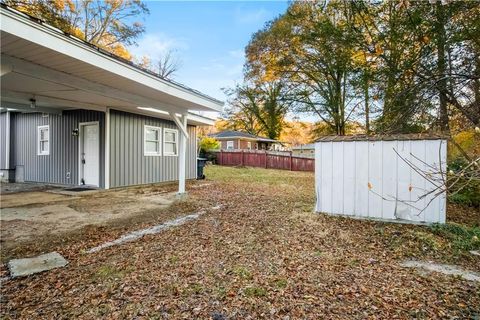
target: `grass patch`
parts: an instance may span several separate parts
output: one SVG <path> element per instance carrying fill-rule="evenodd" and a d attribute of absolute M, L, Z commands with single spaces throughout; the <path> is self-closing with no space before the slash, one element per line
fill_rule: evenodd
<path fill-rule="evenodd" d="M 442 237 L 448 240 L 451 244 L 453 249 L 457 251 L 463 251 L 476 250 L 480 249 L 480 227 L 470 227 L 453 223 L 446 224 L 435 224 L 432 226 L 430 228 L 433 233 Z"/>
<path fill-rule="evenodd" d="M 429 232 L 419 231 L 414 231 L 413 234 L 416 240 L 420 242 L 425 248 L 426 249 L 436 251 L 440 250 L 442 248 L 442 244 L 437 237 L 433 234 Z"/>
<path fill-rule="evenodd" d="M 178 263 L 179 259 L 179 257 L 175 255 L 170 256 L 168 257 L 168 261 L 172 264 L 174 264 Z"/>
<path fill-rule="evenodd" d="M 227 294 L 227 292 L 226 288 L 222 286 L 219 286 L 215 288 L 214 293 L 217 298 L 217 299 L 221 300 L 225 298 Z"/>
<path fill-rule="evenodd" d="M 235 177 L 235 182 L 258 183 L 278 186 L 280 185 L 295 186 L 294 180 L 297 184 L 302 177 L 309 178 L 313 181 L 314 177 L 313 172 L 304 172 L 281 170 L 246 167 L 237 167 L 215 166 L 207 166 L 205 169 L 205 174 L 208 179 L 217 181 L 228 182 L 232 181 L 232 177 Z"/>
<path fill-rule="evenodd" d="M 357 267 L 358 266 L 361 264 L 361 260 L 357 259 L 352 259 L 349 261 L 349 265 L 353 267 Z"/>
<path fill-rule="evenodd" d="M 238 277 L 242 278 L 243 279 L 248 279 L 246 280 L 252 279 L 252 275 L 250 271 L 246 268 L 241 266 L 237 266 L 232 269 L 232 273 Z"/>
<path fill-rule="evenodd" d="M 113 279 L 119 279 L 123 278 L 126 274 L 128 270 L 120 270 L 112 266 L 106 265 L 105 266 L 101 266 L 96 272 L 96 277 L 100 279 L 106 279 L 104 280 Z"/>
<path fill-rule="evenodd" d="M 274 281 L 274 286 L 279 289 L 283 289 L 287 287 L 288 283 L 288 280 L 286 279 L 278 279 Z"/>
<path fill-rule="evenodd" d="M 203 292 L 204 291 L 204 287 L 199 283 L 194 283 L 189 285 L 186 291 L 186 293 L 191 294 L 199 294 Z"/>
<path fill-rule="evenodd" d="M 250 297 L 262 297 L 267 295 L 267 290 L 261 287 L 258 287 L 252 286 L 244 289 L 244 292 L 245 296 Z"/>

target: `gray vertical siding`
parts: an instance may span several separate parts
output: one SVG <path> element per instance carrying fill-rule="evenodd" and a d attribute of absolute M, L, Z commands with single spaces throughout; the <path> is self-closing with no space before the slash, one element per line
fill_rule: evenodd
<path fill-rule="evenodd" d="M 110 110 L 110 187 L 117 187 L 168 181 L 173 181 L 178 179 L 178 156 L 144 156 L 144 125 L 148 125 L 166 128 L 178 129 L 174 122 L 141 115 L 133 114 L 114 110 Z M 186 175 L 187 179 L 192 179 L 196 177 L 196 127 L 188 126 L 189 139 L 187 145 L 187 155 L 186 159 L 187 165 Z"/>
<path fill-rule="evenodd" d="M 24 175 L 25 181 L 43 182 L 47 183 L 73 185 L 79 184 L 78 173 L 78 163 L 79 137 L 71 135 L 73 130 L 79 128 L 79 122 L 99 121 L 100 131 L 100 187 L 104 187 L 105 156 L 105 114 L 101 112 L 85 110 L 75 110 L 71 111 L 64 111 L 61 115 L 34 113 L 11 113 L 11 140 L 12 144 L 11 151 L 12 155 L 11 166 L 24 166 Z M 50 155 L 37 156 L 37 127 L 43 125 L 50 125 Z M 70 171 L 70 179 L 66 176 Z"/>
<path fill-rule="evenodd" d="M 7 118 L 8 116 L 6 112 L 2 112 L 1 114 L 0 112 L 0 169 L 10 169 L 7 166 L 6 156 L 7 152 Z"/>

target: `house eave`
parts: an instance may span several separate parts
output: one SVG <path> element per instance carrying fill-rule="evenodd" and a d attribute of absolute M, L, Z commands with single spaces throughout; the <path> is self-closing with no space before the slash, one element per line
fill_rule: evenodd
<path fill-rule="evenodd" d="M 29 16 L 12 9 L 2 4 L 0 8 L 0 28 L 3 36 L 9 34 L 30 44 L 44 49 L 63 57 L 68 57 L 78 64 L 93 67 L 106 76 L 116 77 L 120 80 L 135 83 L 154 100 L 157 93 L 171 101 L 167 104 L 172 108 L 176 108 L 180 111 L 192 110 L 213 111 L 218 112 L 222 110 L 223 102 L 174 82 L 162 79 L 128 62 L 110 54 L 75 37 L 65 34 L 59 30 L 47 24 L 34 20 Z M 2 71 L 9 72 L 9 66 L 2 63 Z M 5 51 L 2 44 L 2 58 Z M 162 99 L 158 96 L 160 104 Z"/>

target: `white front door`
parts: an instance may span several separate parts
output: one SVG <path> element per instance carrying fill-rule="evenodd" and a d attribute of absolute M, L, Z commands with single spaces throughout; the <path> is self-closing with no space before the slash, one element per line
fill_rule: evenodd
<path fill-rule="evenodd" d="M 99 123 L 94 123 L 92 124 L 85 124 L 81 125 L 80 155 L 80 184 L 99 186 L 100 164 L 99 149 L 100 145 L 99 138 Z"/>

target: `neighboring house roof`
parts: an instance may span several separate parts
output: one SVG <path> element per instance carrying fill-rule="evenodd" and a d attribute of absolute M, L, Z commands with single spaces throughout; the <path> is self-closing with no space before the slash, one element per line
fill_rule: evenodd
<path fill-rule="evenodd" d="M 308 150 L 315 149 L 315 145 L 313 143 L 311 144 L 305 144 L 297 146 L 292 147 L 292 150 Z"/>
<path fill-rule="evenodd" d="M 228 131 L 224 131 L 212 134 L 209 136 L 216 138 L 217 140 L 238 139 L 242 139 L 259 141 L 263 142 L 280 143 L 278 140 L 271 139 L 264 137 L 258 136 L 244 132 L 238 131 L 234 131 L 226 130 Z"/>
<path fill-rule="evenodd" d="M 448 139 L 444 136 L 436 134 L 424 133 L 414 133 L 412 134 L 401 134 L 379 135 L 364 135 L 366 134 L 354 135 L 341 136 L 333 135 L 325 136 L 318 139 L 317 142 L 330 142 L 353 141 L 391 141 L 398 140 L 402 141 L 415 140 L 443 140 Z"/>

